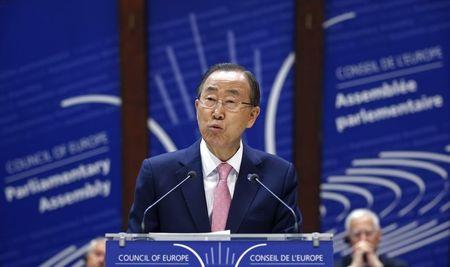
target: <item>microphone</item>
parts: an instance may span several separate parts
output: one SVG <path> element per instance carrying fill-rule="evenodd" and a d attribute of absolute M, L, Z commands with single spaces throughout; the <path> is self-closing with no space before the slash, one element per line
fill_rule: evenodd
<path fill-rule="evenodd" d="M 259 180 L 259 176 L 256 174 L 248 174 L 247 178 L 250 182 L 254 182 L 255 181 L 261 185 L 263 187 L 272 195 L 281 203 L 292 213 L 294 220 L 294 228 L 296 233 L 298 233 L 298 226 L 297 217 L 293 209 L 289 206 L 281 199 L 267 187 Z"/>
<path fill-rule="evenodd" d="M 158 203 L 173 191 L 176 189 L 181 185 L 187 180 L 190 178 L 194 178 L 198 175 L 197 174 L 195 171 L 189 171 L 186 177 L 170 190 L 162 196 L 149 206 L 148 206 L 144 212 L 143 217 L 141 224 L 142 233 L 145 229 L 145 220 L 147 212 Z"/>

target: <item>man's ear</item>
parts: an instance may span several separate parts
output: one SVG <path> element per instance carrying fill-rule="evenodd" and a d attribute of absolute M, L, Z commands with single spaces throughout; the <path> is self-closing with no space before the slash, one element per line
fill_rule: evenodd
<path fill-rule="evenodd" d="M 249 116 L 249 120 L 247 124 L 247 128 L 251 128 L 254 124 L 256 120 L 260 113 L 260 107 L 258 106 L 254 107 L 252 107 L 252 111 L 251 109 Z"/>
<path fill-rule="evenodd" d="M 199 101 L 197 98 L 195 101 L 195 108 L 198 109 Z"/>
<path fill-rule="evenodd" d="M 198 111 L 199 101 L 197 98 L 195 101 L 195 105 L 196 117 L 197 122 L 198 120 Z"/>

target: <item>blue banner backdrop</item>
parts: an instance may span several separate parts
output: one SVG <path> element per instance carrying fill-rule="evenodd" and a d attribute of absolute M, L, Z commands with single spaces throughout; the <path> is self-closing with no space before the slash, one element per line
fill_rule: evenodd
<path fill-rule="evenodd" d="M 0 171 L 1 180 L 0 213 L 0 266 L 44 266 L 76 264 L 83 265 L 88 240 L 108 232 L 120 232 L 121 222 L 120 134 L 118 59 L 117 3 L 109 1 L 58 1 L 54 0 L 36 1 L 1 1 L 0 6 Z"/>
<path fill-rule="evenodd" d="M 293 1 L 259 0 L 230 2 L 197 0 L 188 2 L 170 1 L 148 1 L 149 35 L 149 64 L 150 116 L 148 124 L 152 134 L 150 138 L 151 155 L 156 155 L 188 146 L 200 137 L 197 126 L 194 103 L 197 87 L 203 74 L 209 66 L 221 62 L 233 62 L 241 64 L 253 72 L 261 84 L 262 92 L 262 112 L 253 128 L 248 130 L 244 139 L 251 146 L 273 153 L 290 160 L 292 156 L 292 120 L 293 86 L 292 69 L 294 61 L 293 46 L 293 15 L 294 5 Z"/>
<path fill-rule="evenodd" d="M 325 44 L 325 66 L 323 126 L 323 161 L 321 193 L 322 230 L 335 233 L 335 256 L 349 255 L 350 250 L 344 242 L 344 229 L 343 220 L 352 209 L 366 207 L 378 213 L 381 219 L 383 235 L 380 252 L 406 259 L 411 266 L 448 266 L 450 227 L 449 175 L 450 169 L 450 5 L 449 1 L 432 1 L 411 0 L 401 1 L 326 1 Z"/>

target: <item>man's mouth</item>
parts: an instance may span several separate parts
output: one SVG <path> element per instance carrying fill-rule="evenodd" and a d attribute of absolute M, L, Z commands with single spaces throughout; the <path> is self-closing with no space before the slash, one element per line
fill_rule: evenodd
<path fill-rule="evenodd" d="M 214 131 L 220 131 L 224 129 L 220 126 L 216 124 L 212 124 L 208 126 L 208 128 Z"/>

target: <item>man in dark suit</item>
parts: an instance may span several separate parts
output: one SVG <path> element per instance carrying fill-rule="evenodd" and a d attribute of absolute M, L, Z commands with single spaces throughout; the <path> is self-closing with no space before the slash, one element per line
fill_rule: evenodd
<path fill-rule="evenodd" d="M 381 232 L 379 220 L 377 215 L 368 209 L 356 209 L 351 212 L 346 219 L 345 225 L 347 233 L 346 241 L 352 246 L 352 253 L 337 261 L 336 260 L 335 267 L 342 267 L 347 266 L 356 267 L 405 267 L 408 265 L 403 261 L 396 258 L 391 258 L 385 255 L 378 255 L 377 251 L 381 238 Z"/>
<path fill-rule="evenodd" d="M 189 147 L 172 153 L 168 153 L 144 160 L 136 184 L 135 198 L 129 215 L 129 232 L 204 232 L 229 230 L 233 233 L 275 233 L 294 232 L 294 218 L 292 213 L 257 183 L 247 180 L 248 174 L 257 174 L 260 180 L 294 210 L 299 224 L 301 223 L 301 216 L 297 207 L 297 177 L 292 164 L 276 156 L 254 149 L 243 143 L 241 137 L 245 129 L 252 127 L 260 112 L 260 92 L 258 83 L 252 73 L 237 64 L 223 63 L 212 66 L 204 75 L 198 90 L 198 96 L 195 102 L 198 123 L 202 138 Z M 188 179 L 176 190 L 172 192 L 144 215 L 146 209 L 160 197 L 170 190 L 187 176 L 192 170 L 197 174 L 195 178 Z"/>

